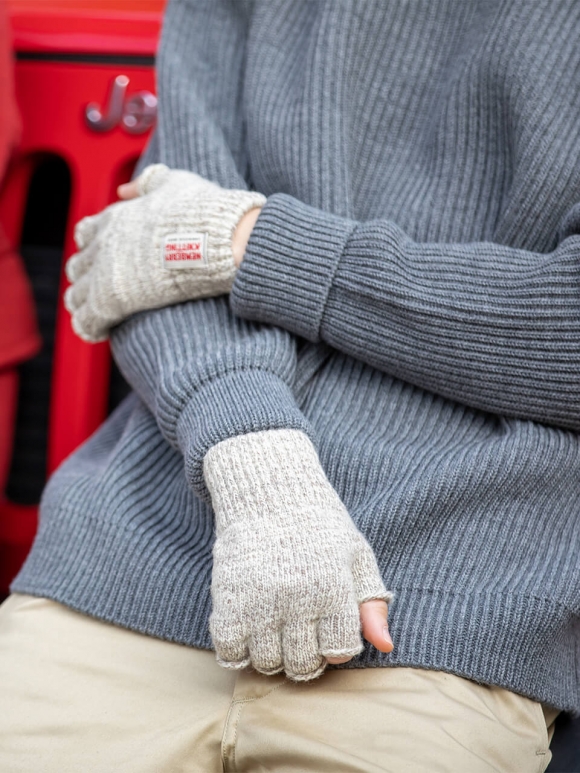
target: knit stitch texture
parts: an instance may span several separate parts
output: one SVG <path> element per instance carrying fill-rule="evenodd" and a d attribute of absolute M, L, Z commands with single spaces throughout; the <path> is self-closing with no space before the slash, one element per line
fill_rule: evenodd
<path fill-rule="evenodd" d="M 315 678 L 325 669 L 327 657 L 352 657 L 362 650 L 358 604 L 371 599 L 392 600 L 384 585 L 370 546 L 358 530 L 323 472 L 314 446 L 304 433 L 287 428 L 242 435 L 222 441 L 208 451 L 204 461 L 204 476 L 210 492 L 216 527 L 216 541 L 213 552 L 211 636 L 219 662 L 230 669 L 251 666 L 268 675 L 282 670 L 297 682 Z"/>
<path fill-rule="evenodd" d="M 208 450 L 228 437 L 273 428 L 300 429 L 312 438 L 326 474 L 377 557 L 385 584 L 396 593 L 389 620 L 396 650 L 387 656 L 368 646 L 347 667 L 406 666 L 444 670 L 510 689 L 564 709 L 580 710 L 580 306 L 580 44 L 580 6 L 575 1 L 392 0 L 259 0 L 172 0 L 168 8 L 159 57 L 160 122 L 144 163 L 156 161 L 195 172 L 228 188 L 252 188 L 268 196 L 230 297 L 186 303 L 134 316 L 111 336 L 115 355 L 135 391 L 98 433 L 62 465 L 44 491 L 38 540 L 13 589 L 48 596 L 104 620 L 185 644 L 207 648 L 214 524 L 201 464 Z"/>
<path fill-rule="evenodd" d="M 65 292 L 64 303 L 72 315 L 72 326 L 78 335 L 91 342 L 107 339 L 110 328 L 141 309 L 161 307 L 187 300 L 230 293 L 236 271 L 233 254 L 232 237 L 240 218 L 252 208 L 264 206 L 265 198 L 257 193 L 224 189 L 186 170 L 171 170 L 163 164 L 154 164 L 144 170 L 139 180 L 140 195 L 132 200 L 113 204 L 97 215 L 84 218 L 76 225 L 75 238 L 79 252 L 71 257 L 66 265 L 67 276 L 73 283 Z"/>

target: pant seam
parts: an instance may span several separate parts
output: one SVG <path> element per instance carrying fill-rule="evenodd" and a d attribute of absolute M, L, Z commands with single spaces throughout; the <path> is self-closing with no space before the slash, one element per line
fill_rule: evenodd
<path fill-rule="evenodd" d="M 268 696 L 287 683 L 283 682 L 261 696 L 236 699 L 232 698 L 226 719 L 222 738 L 221 751 L 222 769 L 228 773 L 236 773 L 237 769 L 236 756 L 236 750 L 238 735 L 238 729 L 243 707 L 246 704 L 258 701 Z M 231 756 L 226 753 L 226 738 L 230 730 L 234 732 L 231 744 Z M 232 723 L 232 715 L 234 708 L 238 709 L 236 719 Z M 230 762 L 232 766 L 229 768 Z"/>
<path fill-rule="evenodd" d="M 235 756 L 235 744 L 236 736 L 234 732 L 234 742 L 232 748 L 232 753 L 230 756 L 227 752 L 226 747 L 228 731 L 230 726 L 230 720 L 232 712 L 236 704 L 232 699 L 227 715 L 224 726 L 224 730 L 222 734 L 221 753 L 222 771 L 232 771 L 235 773 L 236 769 Z M 227 758 L 231 756 L 233 764 L 233 768 L 230 767 L 230 760 Z"/>
<path fill-rule="evenodd" d="M 266 693 L 262 695 L 254 697 L 242 698 L 232 698 L 232 704 L 240 704 L 252 702 L 261 700 L 267 697 L 277 690 L 286 685 L 286 680 L 271 689 Z"/>

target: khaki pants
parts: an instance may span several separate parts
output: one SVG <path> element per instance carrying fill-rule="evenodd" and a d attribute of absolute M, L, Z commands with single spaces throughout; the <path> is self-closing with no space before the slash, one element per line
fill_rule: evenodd
<path fill-rule="evenodd" d="M 0 772 L 5 773 L 215 773 L 222 771 L 328 772 L 455 773 L 508 772 L 541 773 L 550 762 L 549 741 L 557 711 L 543 710 L 540 704 L 497 687 L 483 686 L 451 674 L 404 668 L 333 670 L 311 683 L 294 685 L 281 676 L 265 677 L 250 671 L 235 673 L 218 667 L 212 653 L 161 641 L 94 620 L 46 599 L 14 594 L 0 608 Z"/>

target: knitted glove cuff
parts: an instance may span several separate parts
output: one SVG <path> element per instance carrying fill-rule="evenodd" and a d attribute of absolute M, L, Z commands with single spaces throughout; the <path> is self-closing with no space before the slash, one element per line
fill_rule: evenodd
<path fill-rule="evenodd" d="M 236 521 L 239 516 L 253 510 L 272 521 L 282 521 L 289 516 L 296 517 L 300 512 L 330 508 L 344 512 L 346 521 L 354 527 L 343 505 L 325 475 L 312 442 L 302 431 L 294 429 L 277 429 L 239 435 L 223 441 L 212 447 L 205 456 L 203 466 L 204 476 L 216 514 L 216 525 L 218 529 L 227 527 Z"/>
<path fill-rule="evenodd" d="M 175 170 L 164 175 L 158 174 L 155 179 L 162 179 L 163 183 L 150 194 L 162 202 L 159 220 L 153 234 L 154 248 L 159 254 L 164 271 L 178 287 L 183 287 L 186 295 L 193 279 L 197 297 L 229 293 L 237 270 L 233 256 L 233 234 L 241 218 L 251 209 L 264 206 L 267 198 L 256 192 L 222 189 L 191 173 Z M 163 205 L 164 190 L 168 190 L 167 207 Z M 196 178 L 199 182 L 199 189 L 195 184 Z"/>
<path fill-rule="evenodd" d="M 207 240 L 208 258 L 216 292 L 230 293 L 237 270 L 233 257 L 233 248 L 232 243 L 234 232 L 242 217 L 251 209 L 264 207 L 267 198 L 260 193 L 237 190 L 222 190 L 210 209 L 208 208 L 207 215 L 198 225 L 200 232 L 207 232 Z"/>

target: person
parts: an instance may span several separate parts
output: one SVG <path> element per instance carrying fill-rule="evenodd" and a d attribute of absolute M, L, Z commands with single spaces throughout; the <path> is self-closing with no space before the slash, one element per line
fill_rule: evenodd
<path fill-rule="evenodd" d="M 159 60 L 160 122 L 130 197 L 80 226 L 68 300 L 76 330 L 91 339 L 110 333 L 116 359 L 136 392 L 48 482 L 37 541 L 0 616 L 3 694 L 11 704 L 0 759 L 8 770 L 63 768 L 145 770 L 537 771 L 546 769 L 554 718 L 559 710 L 578 711 L 578 497 L 580 321 L 578 313 L 578 96 L 575 4 L 423 2 L 174 2 L 168 7 Z M 359 646 L 353 608 L 375 598 L 389 603 L 395 591 L 389 622 L 395 647 Z M 228 240 L 241 228 L 250 234 L 237 259 Z M 351 659 L 321 675 L 326 659 Z"/>

